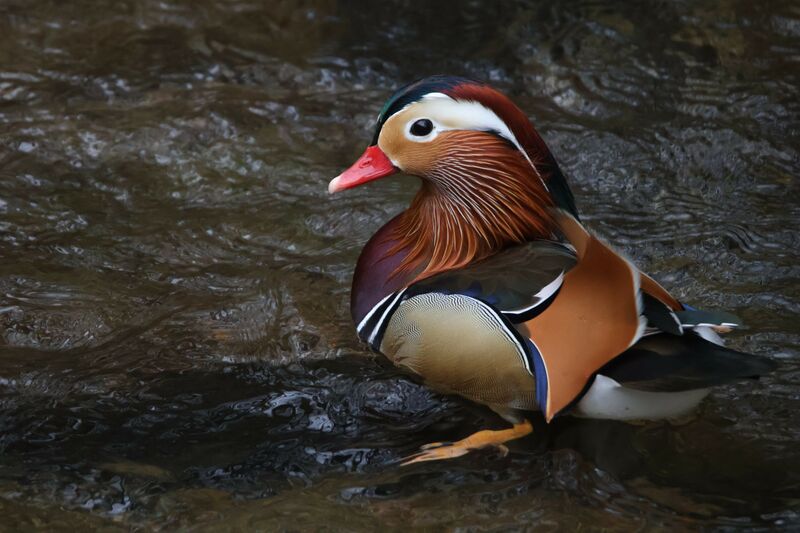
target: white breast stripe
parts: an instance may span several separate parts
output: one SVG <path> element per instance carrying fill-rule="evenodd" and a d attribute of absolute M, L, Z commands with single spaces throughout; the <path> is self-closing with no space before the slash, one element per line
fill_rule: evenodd
<path fill-rule="evenodd" d="M 374 342 L 375 338 L 380 330 L 382 325 L 387 318 L 388 314 L 394 307 L 397 302 L 403 295 L 407 289 L 402 289 L 404 290 L 398 292 L 395 297 L 392 301 L 386 308 L 383 313 L 381 317 L 376 324 L 372 331 L 368 340 L 368 341 L 371 346 Z"/>
<path fill-rule="evenodd" d="M 380 308 L 382 304 L 392 297 L 393 293 L 391 293 L 385 297 L 381 300 L 371 309 L 357 326 L 357 331 L 360 335 L 362 329 L 366 325 L 367 321 L 371 318 L 378 308 Z"/>

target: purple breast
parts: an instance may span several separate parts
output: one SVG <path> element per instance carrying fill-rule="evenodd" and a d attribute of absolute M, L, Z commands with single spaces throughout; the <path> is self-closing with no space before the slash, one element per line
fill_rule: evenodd
<path fill-rule="evenodd" d="M 351 314 L 355 323 L 359 324 L 363 318 L 378 303 L 388 295 L 407 286 L 414 278 L 413 272 L 391 276 L 407 254 L 405 249 L 390 255 L 389 251 L 397 244 L 397 240 L 391 238 L 392 231 L 398 220 L 399 215 L 383 226 L 366 244 L 358 260 L 354 274 L 351 295 Z"/>

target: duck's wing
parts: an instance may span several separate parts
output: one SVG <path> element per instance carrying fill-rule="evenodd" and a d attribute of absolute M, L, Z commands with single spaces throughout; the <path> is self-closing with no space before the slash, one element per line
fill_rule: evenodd
<path fill-rule="evenodd" d="M 387 296 L 368 313 L 357 327 L 359 335 L 374 349 L 379 351 L 384 333 L 390 319 L 402 303 L 416 296 L 434 293 L 448 295 L 459 295 L 477 300 L 483 303 L 517 334 L 512 324 L 521 323 L 543 310 L 553 301 L 562 285 L 565 273 L 575 265 L 576 259 L 575 251 L 571 246 L 556 242 L 541 240 L 514 247 L 469 266 L 431 276 Z"/>
<path fill-rule="evenodd" d="M 776 365 L 772 360 L 733 350 L 706 340 L 697 335 L 692 334 L 677 336 L 662 333 L 645 337 L 629 349 L 600 369 L 597 373 L 611 378 L 621 385 L 631 389 L 655 392 L 675 392 L 702 389 L 741 379 L 755 378 L 774 370 Z"/>
<path fill-rule="evenodd" d="M 576 256 L 573 247 L 558 242 L 539 240 L 513 247 L 484 260 L 460 269 L 446 272 L 421 280 L 407 289 L 406 297 L 432 292 L 463 295 L 476 298 L 492 306 L 513 323 L 523 322 L 539 313 L 554 300 L 563 283 L 564 275 L 576 264 Z"/>

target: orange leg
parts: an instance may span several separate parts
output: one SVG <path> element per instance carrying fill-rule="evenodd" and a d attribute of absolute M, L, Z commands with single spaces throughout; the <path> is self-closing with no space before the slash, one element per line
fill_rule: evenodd
<path fill-rule="evenodd" d="M 508 450 L 504 443 L 530 434 L 533 430 L 532 425 L 526 420 L 509 429 L 501 430 L 485 430 L 477 432 L 461 440 L 450 443 L 437 442 L 422 446 L 420 452 L 405 458 L 400 466 L 404 466 L 420 462 L 454 458 L 464 455 L 474 450 L 489 447 L 495 447 L 506 455 Z"/>

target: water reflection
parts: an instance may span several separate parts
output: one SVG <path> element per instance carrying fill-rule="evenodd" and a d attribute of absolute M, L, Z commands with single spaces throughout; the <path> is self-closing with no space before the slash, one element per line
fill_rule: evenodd
<path fill-rule="evenodd" d="M 764 7 L 731 0 L 712 5 L 608 2 L 420 4 L 317 0 L 299 2 L 147 1 L 57 3 L 41 0 L 0 6 L 0 297 L 0 512 L 11 529 L 116 527 L 233 529 L 422 527 L 669 528 L 797 526 L 798 487 L 798 283 L 798 73 L 800 13 L 790 1 Z M 463 460 L 399 469 L 395 462 L 425 442 L 455 439 L 500 421 L 479 407 L 431 393 L 369 354 L 356 340 L 348 311 L 349 280 L 359 249 L 378 226 L 405 206 L 414 191 L 412 180 L 400 177 L 329 200 L 325 183 L 363 149 L 379 106 L 394 86 L 437 71 L 489 79 L 528 111 L 569 174 L 587 222 L 686 300 L 733 310 L 752 327 L 730 338 L 735 347 L 783 360 L 781 371 L 758 382 L 720 388 L 686 424 L 637 426 L 584 420 L 537 421 L 534 435 L 513 444 L 509 457 L 482 452 Z"/>

